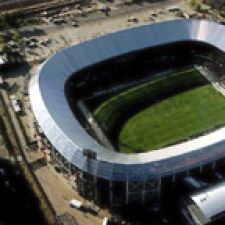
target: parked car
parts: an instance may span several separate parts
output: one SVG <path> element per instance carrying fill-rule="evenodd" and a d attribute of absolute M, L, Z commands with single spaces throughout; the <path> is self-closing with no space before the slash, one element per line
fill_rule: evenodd
<path fill-rule="evenodd" d="M 130 17 L 129 17 L 127 21 L 129 22 L 133 22 L 137 23 L 138 22 L 138 18 L 136 17 L 132 16 Z"/>
<path fill-rule="evenodd" d="M 71 200 L 69 203 L 70 207 L 78 209 L 81 209 L 82 205 L 83 205 L 82 202 L 79 201 L 75 199 Z"/>
<path fill-rule="evenodd" d="M 75 27 L 79 27 L 79 25 L 78 21 L 73 21 L 72 20 L 71 25 Z"/>
<path fill-rule="evenodd" d="M 42 45 L 46 46 L 50 44 L 51 43 L 51 39 L 48 38 L 43 40 L 39 43 Z"/>

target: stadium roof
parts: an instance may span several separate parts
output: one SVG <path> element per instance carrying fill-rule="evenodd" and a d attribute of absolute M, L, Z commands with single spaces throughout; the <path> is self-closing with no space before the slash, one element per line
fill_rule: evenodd
<path fill-rule="evenodd" d="M 130 180 L 143 180 L 175 173 L 207 163 L 225 156 L 225 127 L 209 134 L 165 149 L 145 153 L 133 154 L 125 154 L 112 151 L 103 147 L 86 132 L 75 117 L 70 107 L 64 90 L 66 81 L 72 76 L 76 76 L 76 72 L 84 68 L 105 60 L 131 52 L 142 49 L 165 44 L 183 41 L 192 41 L 203 42 L 225 51 L 225 27 L 219 24 L 205 21 L 189 20 L 173 20 L 134 28 L 121 31 L 104 36 L 76 45 L 67 48 L 57 53 L 47 60 L 40 68 L 39 72 L 30 82 L 29 92 L 32 108 L 37 120 L 46 136 L 55 148 L 58 151 L 70 162 L 77 167 L 92 174 L 106 179 L 123 181 Z M 97 159 L 90 159 L 87 167 L 87 158 L 83 154 L 83 149 L 90 149 L 97 153 Z"/>

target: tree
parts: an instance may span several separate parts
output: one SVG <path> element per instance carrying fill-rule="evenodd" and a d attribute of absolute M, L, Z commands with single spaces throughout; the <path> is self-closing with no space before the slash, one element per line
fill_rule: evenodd
<path fill-rule="evenodd" d="M 5 44 L 5 40 L 3 36 L 0 36 L 0 44 Z"/>
<path fill-rule="evenodd" d="M 19 41 L 21 38 L 20 34 L 18 33 L 20 32 L 14 32 L 12 38 L 13 41 L 18 42 L 19 42 Z"/>
<path fill-rule="evenodd" d="M 3 44 L 2 48 L 2 52 L 9 52 L 10 51 L 10 47 L 5 43 L 6 44 Z"/>
<path fill-rule="evenodd" d="M 197 3 L 194 8 L 195 8 L 195 10 L 199 12 L 200 10 L 201 12 L 201 4 L 199 3 Z"/>
<path fill-rule="evenodd" d="M 197 0 L 189 0 L 188 3 L 192 8 L 194 8 L 197 2 L 195 1 Z"/>

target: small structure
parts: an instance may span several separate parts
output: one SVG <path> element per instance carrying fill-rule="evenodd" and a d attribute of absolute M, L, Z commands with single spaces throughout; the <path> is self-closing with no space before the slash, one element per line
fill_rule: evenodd
<path fill-rule="evenodd" d="M 194 225 L 203 225 L 214 224 L 215 222 L 219 222 L 220 220 L 225 218 L 225 182 L 222 182 L 218 184 L 208 188 L 202 190 L 196 193 L 190 195 L 185 199 L 182 200 L 182 213 L 185 217 L 187 221 L 187 224 Z"/>
<path fill-rule="evenodd" d="M 11 95 L 10 98 L 11 102 L 14 112 L 19 113 L 21 112 L 21 108 L 19 104 L 17 99 L 16 99 L 15 95 Z"/>

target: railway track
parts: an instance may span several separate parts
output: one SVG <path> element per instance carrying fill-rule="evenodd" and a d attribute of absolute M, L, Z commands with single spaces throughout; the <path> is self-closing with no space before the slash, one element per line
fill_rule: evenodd
<path fill-rule="evenodd" d="M 31 166 L 28 161 L 26 152 L 27 146 L 24 135 L 21 129 L 21 127 L 15 114 L 12 107 L 8 97 L 8 93 L 4 90 L 0 90 L 0 102 L 1 100 L 5 110 L 5 123 L 8 123 L 8 132 L 10 131 L 13 137 L 7 137 L 10 144 L 10 155 L 17 159 L 17 164 L 19 167 L 28 184 L 33 192 L 38 201 L 39 206 L 43 214 L 45 220 L 47 224 L 52 225 L 57 225 L 56 217 L 56 213 L 48 198 L 39 182 L 37 178 L 32 170 Z"/>
<path fill-rule="evenodd" d="M 33 0 L 19 0 L 15 1 L 8 1 L 6 2 L 0 1 L 0 10 L 10 12 L 19 12 L 26 16 L 31 15 L 35 15 L 45 11 L 63 9 L 61 8 L 73 6 L 77 4 L 86 4 L 90 1 L 75 0 L 69 1 L 71 0 L 66 0 L 62 2 L 57 1 L 53 0 L 47 1 L 39 0 L 34 2 Z"/>

